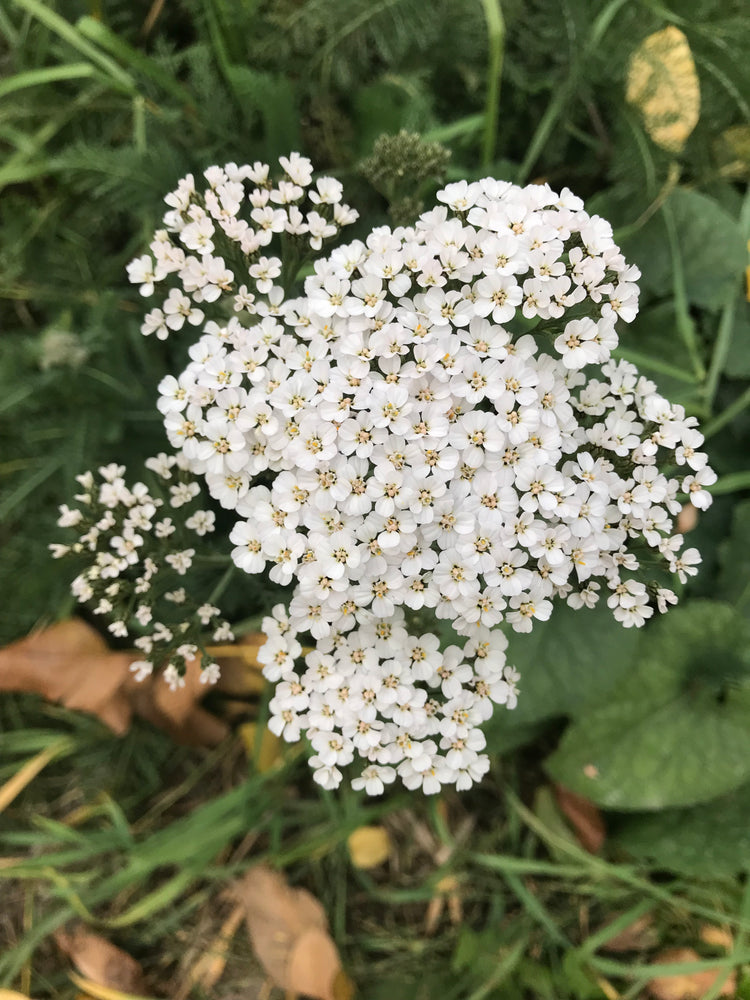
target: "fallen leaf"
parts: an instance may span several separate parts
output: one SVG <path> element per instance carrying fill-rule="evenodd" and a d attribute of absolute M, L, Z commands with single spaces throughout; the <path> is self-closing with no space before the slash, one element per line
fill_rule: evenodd
<path fill-rule="evenodd" d="M 679 28 L 671 25 L 648 36 L 631 56 L 627 79 L 626 100 L 639 108 L 643 117 L 645 129 L 656 144 L 673 153 L 680 153 L 698 121 L 700 110 L 700 86 L 688 39 Z"/>
<path fill-rule="evenodd" d="M 189 662 L 184 687 L 172 692 L 159 676 L 139 684 L 129 670 L 130 664 L 137 656 L 133 653 L 112 651 L 97 631 L 80 619 L 72 618 L 35 633 L 0 650 L 0 691 L 18 691 L 38 694 L 51 701 L 58 702 L 71 709 L 93 713 L 116 734 L 121 735 L 128 731 L 134 712 L 165 730 L 177 741 L 195 745 L 217 745 L 229 733 L 227 724 L 201 708 L 198 703 L 207 690 L 200 682 L 200 665 L 195 661 Z"/>
<path fill-rule="evenodd" d="M 704 924 L 700 929 L 699 935 L 702 942 L 711 946 L 719 948 L 729 953 L 733 950 L 734 944 L 734 940 L 731 931 L 727 928 L 708 924 Z"/>
<path fill-rule="evenodd" d="M 262 864 L 249 871 L 233 888 L 232 895 L 243 905 L 251 943 L 257 957 L 267 973 L 279 987 L 292 993 L 299 993 L 317 1000 L 343 1000 L 351 995 L 351 982 L 343 971 L 336 947 L 330 936 L 325 912 L 319 901 L 304 889 L 290 887 L 282 875 Z"/>
<path fill-rule="evenodd" d="M 142 967 L 133 957 L 101 936 L 88 930 L 83 924 L 78 924 L 69 931 L 59 930 L 54 935 L 56 943 L 71 960 L 81 974 L 98 985 L 131 993 L 146 993 Z"/>
<path fill-rule="evenodd" d="M 603 845 L 606 837 L 606 832 L 602 816 L 598 808 L 587 799 L 565 788 L 561 785 L 555 783 L 554 788 L 556 801 L 560 809 L 574 830 L 577 838 L 583 848 L 593 854 L 598 853 Z"/>
<path fill-rule="evenodd" d="M 257 773 L 264 774 L 283 762 L 285 743 L 265 726 L 262 726 L 260 736 L 258 735 L 259 723 L 250 722 L 239 725 L 238 732 L 246 750 L 248 759 L 253 762 Z"/>
<path fill-rule="evenodd" d="M 125 689 L 129 674 L 129 665 L 133 658 L 130 654 L 111 652 L 97 632 L 80 619 L 71 619 L 30 635 L 0 651 L 0 691 L 23 691 L 38 694 L 52 701 L 60 702 L 70 708 L 94 713 L 114 732 L 121 734 L 128 730 L 132 716 L 132 703 Z"/>
<path fill-rule="evenodd" d="M 351 861 L 354 867 L 365 870 L 376 867 L 386 861 L 390 855 L 392 850 L 391 840 L 386 829 L 381 826 L 362 826 L 353 831 L 347 839 L 347 845 Z"/>
<path fill-rule="evenodd" d="M 603 951 L 614 953 L 621 953 L 635 951 L 643 951 L 655 947 L 659 942 L 659 936 L 658 931 L 654 926 L 653 916 L 648 913 L 639 917 L 617 934 L 606 941 L 601 947 Z"/>
<path fill-rule="evenodd" d="M 647 983 L 648 992 L 658 1000 L 700 1000 L 714 985 L 717 979 L 725 974 L 724 969 L 709 969 L 699 972 L 657 977 Z M 679 948 L 662 952 L 654 958 L 654 964 L 671 964 L 701 961 L 701 957 L 691 948 Z M 733 996 L 736 989 L 736 973 L 734 969 L 721 987 L 719 996 Z"/>

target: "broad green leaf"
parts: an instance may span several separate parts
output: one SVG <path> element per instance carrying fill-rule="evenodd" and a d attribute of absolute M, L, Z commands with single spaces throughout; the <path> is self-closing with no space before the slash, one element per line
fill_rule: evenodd
<path fill-rule="evenodd" d="M 695 601 L 668 614 L 646 631 L 633 671 L 611 693 L 607 704 L 582 715 L 568 730 L 545 766 L 553 778 L 604 807 L 625 810 L 653 810 L 699 803 L 734 790 L 750 778 L 750 628 L 732 607 L 714 601 Z"/>
<path fill-rule="evenodd" d="M 732 337 L 724 366 L 724 374 L 730 378 L 750 378 L 750 303 L 742 299 L 737 306 L 732 329 Z"/>
<path fill-rule="evenodd" d="M 656 383 L 660 392 L 672 401 L 687 407 L 697 404 L 701 398 L 702 388 L 689 366 L 689 360 L 685 355 L 685 346 L 679 332 L 674 300 L 671 298 L 653 305 L 647 305 L 636 317 L 632 324 L 620 329 L 620 345 L 617 355 L 633 361 L 642 373 Z"/>
<path fill-rule="evenodd" d="M 682 261 L 687 299 L 693 304 L 712 310 L 720 309 L 743 279 L 747 257 L 746 242 L 739 224 L 716 200 L 695 191 L 678 188 L 671 193 L 667 202 L 673 215 Z M 672 260 L 663 217 L 659 212 L 636 233 L 622 240 L 622 248 L 627 258 L 637 264 L 642 272 L 641 287 L 660 297 L 672 294 Z"/>
<path fill-rule="evenodd" d="M 628 74 L 626 100 L 639 108 L 643 117 L 644 127 L 656 144 L 671 152 L 680 153 L 698 121 L 700 112 L 700 86 L 688 39 L 678 27 L 670 25 L 646 37 L 631 57 Z"/>
<path fill-rule="evenodd" d="M 734 507 L 730 536 L 719 546 L 719 560 L 721 567 L 718 580 L 718 595 L 734 603 L 744 614 L 750 614 L 750 500 L 743 500 Z"/>
<path fill-rule="evenodd" d="M 577 716 L 592 705 L 606 699 L 610 691 L 631 668 L 639 643 L 639 633 L 634 629 L 627 630 L 615 621 L 605 605 L 576 611 L 565 606 L 557 607 L 548 622 L 540 623 L 528 634 L 511 633 L 506 659 L 521 672 L 519 704 L 509 715 L 515 724 L 528 724 L 549 717 L 565 715 Z"/>
<path fill-rule="evenodd" d="M 691 808 L 671 809 L 659 813 L 627 817 L 621 828 L 609 841 L 637 857 L 646 859 L 668 869 L 700 876 L 730 876 L 750 867 L 750 785 L 745 785 L 731 794 Z"/>

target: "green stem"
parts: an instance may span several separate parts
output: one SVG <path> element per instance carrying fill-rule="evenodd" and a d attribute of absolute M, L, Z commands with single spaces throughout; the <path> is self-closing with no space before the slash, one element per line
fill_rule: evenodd
<path fill-rule="evenodd" d="M 704 438 L 707 439 L 714 435 L 737 416 L 750 405 L 750 388 L 748 388 L 739 397 L 712 420 L 704 426 L 703 431 Z"/>
<path fill-rule="evenodd" d="M 673 287 L 677 326 L 693 366 L 697 379 L 702 382 L 706 374 L 704 365 L 701 358 L 696 328 L 689 311 L 682 257 L 673 214 L 669 204 L 665 203 L 661 210 L 665 221 L 672 259 L 673 271 Z"/>
<path fill-rule="evenodd" d="M 488 34 L 489 56 L 487 71 L 487 94 L 484 118 L 484 130 L 482 160 L 483 168 L 488 169 L 494 160 L 498 126 L 500 91 L 505 39 L 505 25 L 500 0 L 482 0 Z"/>
<path fill-rule="evenodd" d="M 708 412 L 712 409 L 720 378 L 725 366 L 731 343 L 737 301 L 734 293 L 723 309 L 711 358 L 708 374 L 704 388 L 704 394 Z"/>
<path fill-rule="evenodd" d="M 538 125 L 525 154 L 523 161 L 518 169 L 516 180 L 516 184 L 523 185 L 526 181 L 532 168 L 536 162 L 568 100 L 570 88 L 568 81 L 557 89 L 541 120 Z"/>
<path fill-rule="evenodd" d="M 227 569 L 218 582 L 208 599 L 208 603 L 212 604 L 216 604 L 219 600 L 229 584 L 236 569 L 234 562 Z"/>
<path fill-rule="evenodd" d="M 695 385 L 697 380 L 693 374 L 669 362 L 656 358 L 644 353 L 618 347 L 613 353 L 614 358 L 621 358 L 643 368 L 647 368 L 689 384 Z"/>
<path fill-rule="evenodd" d="M 713 495 L 723 495 L 750 488 L 750 470 L 744 470 L 736 473 L 731 473 L 722 477 L 714 484 L 706 489 Z"/>

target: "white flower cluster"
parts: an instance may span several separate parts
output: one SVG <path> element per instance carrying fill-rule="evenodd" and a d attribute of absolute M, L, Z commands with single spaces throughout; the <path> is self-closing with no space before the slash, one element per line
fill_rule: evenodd
<path fill-rule="evenodd" d="M 125 467 L 113 464 L 98 469 L 98 478 L 90 471 L 75 477 L 84 491 L 74 497 L 80 507 L 61 506 L 58 526 L 78 530 L 79 538 L 71 545 L 55 544 L 50 547 L 55 558 L 85 555 L 90 563 L 71 583 L 72 594 L 82 603 L 91 603 L 94 614 L 110 618 L 109 631 L 118 638 L 128 637 L 134 624 L 140 632 L 148 628 L 150 633 L 138 635 L 133 644 L 149 658 L 132 663 L 130 667 L 140 681 L 153 672 L 155 664 L 164 665 L 163 678 L 174 689 L 184 684 L 185 664 L 199 655 L 199 636 L 208 626 L 213 630 L 215 642 L 234 638 L 228 624 L 220 616 L 220 609 L 206 602 L 199 606 L 188 598 L 185 588 L 167 590 L 176 577 L 183 577 L 190 570 L 196 553 L 193 547 L 175 548 L 173 536 L 178 530 L 171 517 L 158 517 L 164 502 L 140 482 L 128 488 L 124 478 Z M 200 495 L 199 484 L 184 480 L 170 488 L 170 506 L 177 509 Z M 185 519 L 183 526 L 201 537 L 214 529 L 215 512 L 197 510 Z M 146 461 L 146 467 L 171 480 L 173 467 L 185 468 L 184 458 L 162 454 Z M 201 680 L 205 683 L 216 683 L 220 668 L 203 654 Z M 154 610 L 160 600 L 173 609 L 168 621 L 154 620 Z"/>
<path fill-rule="evenodd" d="M 307 160 L 281 161 L 289 177 L 250 213 L 259 229 L 239 221 L 245 181 L 267 180 L 266 166 L 210 168 L 206 195 L 196 195 L 191 178 L 167 199 L 172 208 L 152 248 L 158 266 L 135 261 L 130 274 L 148 295 L 168 273 L 183 282 L 147 320 L 145 333 L 204 323 L 196 304 L 216 302 L 215 314 L 189 349 L 190 362 L 180 375 L 162 380 L 160 404 L 170 442 L 219 503 L 241 517 L 230 534 L 237 566 L 294 587 L 289 608 L 266 620 L 265 673 L 277 686 L 271 726 L 287 738 L 310 737 L 316 780 L 330 788 L 341 782 L 340 767 L 359 755 L 367 766 L 355 784 L 375 793 L 398 774 L 408 787 L 470 786 L 488 767 L 480 726 L 495 704 L 515 704 L 517 674 L 506 663 L 500 621 L 523 633 L 550 616 L 555 597 L 577 607 L 596 605 L 603 587 L 616 620 L 633 627 L 676 600 L 671 590 L 639 578 L 647 562 L 687 577 L 700 559 L 672 530 L 683 490 L 697 507 L 708 507 L 714 474 L 707 466 L 695 420 L 665 400 L 631 364 L 612 360 L 618 316 L 628 323 L 637 313 L 639 272 L 622 257 L 605 220 L 587 215 L 579 198 L 537 184 L 522 188 L 492 179 L 452 184 L 437 195 L 442 204 L 408 228 L 381 228 L 317 261 L 300 297 L 289 297 L 275 278 L 295 276 L 279 259 L 259 256 L 259 233 L 284 229 L 312 174 Z M 236 276 L 211 256 L 218 227 L 246 252 L 245 275 Z M 412 636 L 405 623 L 428 615 L 449 621 L 465 644 L 445 649 L 422 627 Z M 303 632 L 317 640 L 301 675 L 296 667 Z M 317 198 L 326 205 L 341 196 L 335 181 L 317 183 Z M 168 233 L 203 256 L 187 258 Z M 661 468 L 687 466 L 688 475 L 667 476 Z"/>
<path fill-rule="evenodd" d="M 280 242 L 286 265 L 295 269 L 310 250 L 319 251 L 324 242 L 336 236 L 342 227 L 357 221 L 358 213 L 342 202 L 343 185 L 332 177 L 320 177 L 312 188 L 312 163 L 295 152 L 279 159 L 285 175 L 275 186 L 270 182 L 268 164 L 212 166 L 203 173 L 209 189 L 199 194 L 192 174 L 181 180 L 176 190 L 164 199 L 170 207 L 163 220 L 165 228 L 156 232 L 148 254 L 132 260 L 127 269 L 130 281 L 139 285 L 142 296 L 151 296 L 156 285 L 168 279 L 177 279 L 161 306 L 148 312 L 141 328 L 142 334 L 164 339 L 187 324 L 206 328 L 206 309 L 216 302 L 219 317 L 225 302 L 223 297 L 230 295 L 235 312 L 269 314 L 281 300 L 273 280 L 282 274 L 282 258 L 263 254 L 275 240 Z M 267 298 L 256 304 L 256 295 L 238 280 L 225 259 L 238 260 L 249 284 Z M 224 256 L 215 253 L 220 248 Z"/>

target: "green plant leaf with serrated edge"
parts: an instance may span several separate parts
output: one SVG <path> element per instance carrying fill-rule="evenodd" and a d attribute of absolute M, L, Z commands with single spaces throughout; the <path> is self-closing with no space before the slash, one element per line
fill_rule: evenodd
<path fill-rule="evenodd" d="M 602 806 L 622 810 L 653 810 L 700 803 L 732 791 L 750 778 L 750 630 L 742 617 L 730 606 L 710 601 L 695 601 L 672 612 L 649 628 L 631 674 L 611 692 L 607 704 L 581 716 L 566 732 L 558 748 L 546 762 L 547 771 L 556 780 Z"/>

